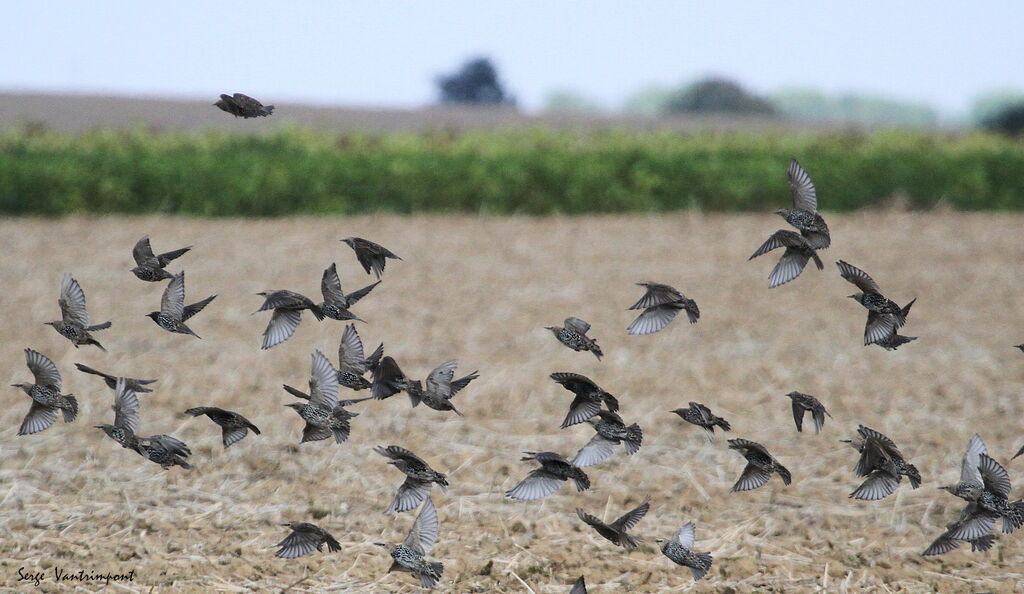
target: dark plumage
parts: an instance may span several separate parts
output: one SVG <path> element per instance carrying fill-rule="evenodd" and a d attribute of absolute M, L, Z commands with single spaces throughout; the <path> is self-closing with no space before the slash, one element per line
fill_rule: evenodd
<path fill-rule="evenodd" d="M 383 356 L 383 346 L 382 342 L 369 357 L 365 357 L 363 344 L 353 324 L 348 324 L 343 331 L 339 345 L 339 356 L 338 379 L 340 385 L 357 391 L 371 388 L 372 384 L 363 377 L 367 372 L 376 368 Z"/>
<path fill-rule="evenodd" d="M 421 402 L 430 408 L 435 410 L 455 412 L 459 417 L 464 415 L 455 408 L 451 401 L 454 396 L 471 382 L 479 377 L 478 373 L 475 371 L 457 380 L 453 379 L 454 371 L 457 367 L 457 361 L 453 360 L 443 363 L 432 371 L 425 381 L 425 387 L 417 380 L 409 382 L 406 391 L 414 408 Z"/>
<path fill-rule="evenodd" d="M 903 326 L 906 320 L 906 316 L 916 299 L 912 300 L 903 308 L 882 295 L 876 282 L 865 272 L 841 260 L 836 263 L 841 275 L 844 279 L 858 287 L 862 292 L 847 296 L 854 299 L 869 311 L 864 336 L 864 345 L 876 343 L 884 343 L 889 344 L 897 330 Z"/>
<path fill-rule="evenodd" d="M 786 485 L 791 484 L 791 474 L 786 468 L 776 461 L 763 445 L 743 439 L 728 439 L 730 449 L 736 450 L 747 460 L 747 464 L 739 478 L 732 488 L 734 492 L 753 490 L 766 485 L 773 473 L 777 473 Z"/>
<path fill-rule="evenodd" d="M 552 326 L 547 327 L 562 344 L 578 352 L 583 351 L 587 351 L 592 352 L 599 360 L 603 357 L 603 353 L 596 340 L 586 335 L 591 327 L 590 324 L 576 317 L 569 317 L 564 320 L 564 327 Z"/>
<path fill-rule="evenodd" d="M 180 274 L 174 275 L 163 292 L 160 311 L 147 314 L 160 327 L 170 332 L 185 334 L 200 338 L 184 323 L 204 309 L 217 295 L 212 295 L 198 302 L 185 306 L 185 274 L 183 270 Z"/>
<path fill-rule="evenodd" d="M 628 333 L 632 335 L 645 335 L 657 332 L 666 327 L 674 318 L 680 310 L 685 310 L 691 324 L 696 323 L 700 316 L 700 311 L 695 301 L 687 298 L 676 289 L 668 285 L 649 282 L 636 283 L 646 288 L 646 292 L 629 310 L 643 309 L 644 310 L 627 328 Z"/>
<path fill-rule="evenodd" d="M 676 564 L 689 568 L 695 581 L 703 578 L 712 566 L 712 556 L 709 552 L 699 553 L 693 552 L 695 533 L 695 526 L 691 521 L 682 526 L 671 540 L 657 539 L 657 543 L 664 543 L 662 553 Z"/>
<path fill-rule="evenodd" d="M 597 533 L 614 544 L 629 550 L 635 549 L 641 540 L 629 534 L 628 530 L 632 529 L 648 512 L 650 505 L 649 499 L 645 499 L 643 503 L 625 514 L 610 524 L 606 524 L 596 517 L 585 512 L 577 507 L 576 514 L 581 520 L 595 529 Z"/>
<path fill-rule="evenodd" d="M 139 439 L 136 435 L 140 418 L 140 405 L 135 392 L 129 386 L 127 381 L 123 378 L 116 378 L 114 390 L 114 403 L 112 407 L 115 416 L 113 425 L 105 424 L 93 426 L 100 429 L 124 448 L 133 450 L 139 453 Z"/>
<path fill-rule="evenodd" d="M 819 400 L 813 396 L 795 391 L 786 394 L 791 400 L 793 416 L 798 432 L 802 432 L 803 419 L 805 412 L 811 412 L 815 427 L 816 434 L 820 432 L 824 424 L 825 416 L 831 416 Z"/>
<path fill-rule="evenodd" d="M 137 266 L 130 270 L 136 277 L 143 281 L 154 282 L 173 278 L 173 275 L 164 269 L 167 265 L 190 250 L 191 246 L 156 255 L 153 251 L 148 236 L 144 236 L 135 244 L 132 254 Z"/>
<path fill-rule="evenodd" d="M 321 290 L 324 301 L 319 305 L 319 309 L 325 317 L 337 320 L 353 320 L 364 321 L 348 310 L 376 287 L 381 281 L 376 282 L 352 293 L 345 294 L 341 286 L 335 263 L 333 263 L 323 272 Z"/>
<path fill-rule="evenodd" d="M 950 485 L 939 487 L 949 492 L 955 496 L 968 501 L 976 501 L 985 487 L 980 467 L 980 454 L 987 454 L 987 448 L 980 435 L 974 434 L 968 443 L 961 462 L 960 477 L 958 482 Z"/>
<path fill-rule="evenodd" d="M 317 349 L 312 355 L 311 370 L 309 384 L 310 391 L 307 404 L 295 403 L 284 405 L 294 409 L 305 422 L 301 443 L 327 439 L 334 435 L 336 443 L 342 443 L 347 440 L 350 432 L 349 419 L 357 415 L 345 411 L 343 407 L 339 407 L 338 397 L 339 389 L 337 374 L 326 357 Z M 286 385 L 285 389 L 294 395 L 306 395 Z"/>
<path fill-rule="evenodd" d="M 818 269 L 823 270 L 823 263 L 805 238 L 796 232 L 785 230 L 778 230 L 773 234 L 751 255 L 748 261 L 781 247 L 785 248 L 783 255 L 769 275 L 769 288 L 774 288 L 794 280 L 803 272 L 808 260 L 813 259 Z"/>
<path fill-rule="evenodd" d="M 62 320 L 48 322 L 44 325 L 50 325 L 60 334 L 69 340 L 77 348 L 81 345 L 95 345 L 103 351 L 107 350 L 91 336 L 91 332 L 107 329 L 112 325 L 109 321 L 96 325 L 90 325 L 84 292 L 77 281 L 70 274 L 66 273 L 62 280 L 58 304 L 62 313 Z"/>
<path fill-rule="evenodd" d="M 816 250 L 829 248 L 830 244 L 830 234 L 827 224 L 817 211 L 816 189 L 809 175 L 795 159 L 791 159 L 787 172 L 791 192 L 794 204 L 794 209 L 779 209 L 774 212 L 781 216 L 791 225 L 800 231 L 801 235 L 805 238 L 809 247 Z"/>
<path fill-rule="evenodd" d="M 572 464 L 559 454 L 551 452 L 524 452 L 525 456 L 520 461 L 528 461 L 533 460 L 541 464 L 541 467 L 530 472 L 525 479 L 506 492 L 506 496 L 512 499 L 529 502 L 541 499 L 550 495 L 559 489 L 566 480 L 572 479 L 578 491 L 582 492 L 590 489 L 590 481 L 585 472 Z"/>
<path fill-rule="evenodd" d="M 432 484 L 436 483 L 446 494 L 448 485 L 445 474 L 433 470 L 426 462 L 410 451 L 398 446 L 390 445 L 386 447 L 378 446 L 374 448 L 375 452 L 390 459 L 389 464 L 393 465 L 404 473 L 407 477 L 399 488 L 393 501 L 384 513 L 398 513 L 413 509 L 429 496 Z"/>
<path fill-rule="evenodd" d="M 116 381 L 121 378 L 97 370 L 80 363 L 76 363 L 76 368 L 85 373 L 99 376 L 103 378 L 106 385 L 111 389 L 116 389 Z M 130 378 L 125 377 L 126 386 L 135 393 L 147 393 L 152 392 L 151 388 L 145 386 L 156 382 L 158 380 L 152 379 L 153 380 Z"/>
<path fill-rule="evenodd" d="M 634 455 L 640 448 L 644 437 L 640 426 L 636 423 L 626 426 L 620 416 L 614 412 L 599 410 L 597 414 L 599 420 L 595 422 L 592 418 L 587 421 L 594 427 L 596 434 L 584 447 L 580 449 L 572 460 L 572 464 L 580 468 L 586 468 L 600 463 L 608 459 L 614 454 L 615 446 L 622 443 L 627 455 Z"/>
<path fill-rule="evenodd" d="M 906 461 L 894 442 L 884 435 L 861 424 L 858 429 L 858 436 L 851 440 L 841 440 L 848 443 L 861 454 L 854 471 L 858 477 L 868 477 L 849 497 L 869 501 L 879 500 L 893 493 L 899 485 L 902 476 L 907 476 L 914 490 L 920 486 L 921 478 L 915 466 Z"/>
<path fill-rule="evenodd" d="M 11 386 L 22 389 L 32 400 L 32 404 L 18 431 L 18 435 L 25 435 L 37 433 L 49 428 L 56 422 L 58 410 L 61 412 L 65 423 L 74 422 L 78 412 L 78 403 L 74 395 L 62 395 L 62 380 L 58 368 L 48 357 L 32 349 L 25 349 L 26 364 L 33 376 L 33 384 L 18 383 Z"/>
<path fill-rule="evenodd" d="M 315 551 L 321 551 L 324 544 L 328 546 L 328 552 L 337 552 L 341 550 L 340 544 L 332 535 L 322 528 L 311 523 L 301 522 L 303 523 L 285 523 L 280 525 L 290 528 L 292 532 L 276 545 L 279 549 L 275 555 L 276 557 L 289 559 L 303 556 Z"/>
<path fill-rule="evenodd" d="M 1012 459 L 1014 459 L 1022 455 L 1024 455 L 1024 445 L 1021 446 L 1021 447 L 1013 457 Z"/>
<path fill-rule="evenodd" d="M 724 431 L 731 431 L 731 425 L 723 418 L 714 415 L 707 406 L 696 402 L 690 401 L 687 408 L 681 408 L 668 411 L 676 414 L 686 421 L 703 428 L 708 434 L 709 441 L 713 441 L 714 427 L 718 426 Z"/>
<path fill-rule="evenodd" d="M 588 594 L 585 579 L 582 574 L 574 583 L 569 592 L 569 594 Z"/>
<path fill-rule="evenodd" d="M 382 246 L 366 239 L 355 237 L 351 237 L 340 240 L 352 248 L 359 262 L 368 275 L 372 271 L 375 275 L 377 279 L 381 278 L 386 265 L 386 259 L 396 259 L 401 260 L 401 258 Z"/>
<path fill-rule="evenodd" d="M 442 563 L 429 561 L 425 558 L 436 542 L 439 530 L 439 524 L 436 509 L 431 499 L 427 497 L 408 535 L 401 544 L 374 543 L 388 551 L 393 561 L 387 572 L 397 571 L 410 573 L 419 580 L 423 588 L 431 588 L 442 578 L 444 568 Z"/>
<path fill-rule="evenodd" d="M 301 321 L 301 312 L 309 309 L 318 320 L 323 320 L 324 314 L 319 306 L 306 296 L 287 290 L 275 290 L 262 292 L 257 294 L 264 297 L 264 303 L 255 313 L 268 310 L 273 310 L 272 316 L 263 334 L 262 349 L 269 349 L 288 340 L 295 332 Z"/>
<path fill-rule="evenodd" d="M 171 436 L 162 434 L 137 439 L 136 451 L 144 457 L 153 462 L 161 465 L 165 470 L 176 465 L 188 470 L 193 468 L 185 459 L 191 455 L 191 451 L 185 443 Z"/>
<path fill-rule="evenodd" d="M 409 388 L 411 382 L 400 368 L 395 360 L 389 356 L 384 356 L 373 370 L 371 389 L 371 394 L 374 399 L 383 400 Z"/>
<path fill-rule="evenodd" d="M 222 427 L 222 439 L 225 449 L 244 438 L 250 429 L 256 434 L 260 435 L 260 430 L 246 418 L 239 413 L 215 407 L 196 407 L 185 410 L 184 413 L 194 417 L 202 415 L 208 416 L 213 422 Z"/>
<path fill-rule="evenodd" d="M 241 93 L 234 93 L 233 95 L 221 94 L 219 100 L 213 104 L 222 110 L 235 116 L 244 118 L 267 117 L 273 113 L 275 106 L 271 105 L 264 106 L 260 101 Z"/>
<path fill-rule="evenodd" d="M 561 425 L 562 428 L 584 422 L 597 415 L 601 408 L 602 402 L 610 412 L 617 412 L 620 407 L 616 398 L 596 385 L 593 381 L 583 375 L 567 372 L 557 372 L 550 375 L 551 379 L 573 393 L 575 397 L 570 405 L 569 410 Z"/>

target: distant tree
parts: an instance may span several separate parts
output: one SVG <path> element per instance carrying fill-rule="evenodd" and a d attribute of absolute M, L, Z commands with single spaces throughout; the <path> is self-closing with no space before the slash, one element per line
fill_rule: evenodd
<path fill-rule="evenodd" d="M 544 105 L 543 110 L 551 112 L 569 112 L 592 113 L 601 112 L 602 108 L 597 102 L 575 91 L 564 89 L 556 89 L 547 94 L 544 100 Z"/>
<path fill-rule="evenodd" d="M 1024 132 L 1024 101 L 1014 104 L 1005 106 L 1002 110 L 992 115 L 982 122 L 982 126 L 986 129 L 990 131 L 1010 136 L 1021 136 Z"/>
<path fill-rule="evenodd" d="M 667 112 L 678 113 L 717 113 L 775 115 L 776 111 L 773 105 L 766 100 L 747 91 L 736 82 L 727 79 L 714 77 L 697 81 L 685 87 L 670 97 L 665 105 Z"/>
<path fill-rule="evenodd" d="M 927 105 L 904 102 L 884 97 L 850 94 L 835 96 L 827 95 L 812 89 L 787 89 L 770 94 L 769 99 L 781 113 L 795 120 L 805 122 L 833 122 L 880 126 L 910 126 L 925 127 L 937 125 L 938 115 L 934 109 Z"/>
<path fill-rule="evenodd" d="M 515 101 L 505 90 L 498 78 L 497 72 L 491 61 L 487 58 L 475 58 L 466 62 L 455 74 L 438 77 L 437 82 L 440 93 L 440 102 L 445 103 L 504 105 L 514 105 Z"/>
<path fill-rule="evenodd" d="M 1024 92 L 1015 88 L 1000 88 L 987 91 L 978 95 L 973 99 L 970 111 L 970 120 L 972 124 L 984 127 L 986 121 L 990 120 L 1008 107 L 1017 104 L 1024 103 Z"/>
<path fill-rule="evenodd" d="M 646 116 L 656 116 L 664 113 L 668 102 L 675 92 L 667 87 L 659 85 L 652 85 L 641 89 L 625 100 L 623 107 L 623 111 L 627 113 Z"/>

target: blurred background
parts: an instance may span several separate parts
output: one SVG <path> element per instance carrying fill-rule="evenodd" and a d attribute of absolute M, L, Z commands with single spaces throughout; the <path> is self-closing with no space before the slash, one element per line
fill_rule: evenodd
<path fill-rule="evenodd" d="M 463 0 L 442 3 L 306 2 L 286 9 L 272 2 L 177 3 L 174 9 L 137 2 L 108 2 L 103 10 L 59 0 L 46 6 L 14 5 L 0 27 L 0 136 L 0 213 L 53 215 L 77 211 L 271 216 L 300 213 L 418 212 L 567 213 L 679 210 L 755 210 L 779 203 L 788 157 L 801 159 L 823 191 L 822 209 L 841 210 L 877 205 L 919 208 L 1018 209 L 1024 180 L 1024 69 L 1018 67 L 1024 44 L 1012 2 L 980 2 L 966 10 L 956 2 L 860 3 L 854 5 L 649 2 L 524 2 L 486 6 Z M 238 120 L 212 106 L 220 93 L 243 92 L 277 108 L 272 117 Z"/>

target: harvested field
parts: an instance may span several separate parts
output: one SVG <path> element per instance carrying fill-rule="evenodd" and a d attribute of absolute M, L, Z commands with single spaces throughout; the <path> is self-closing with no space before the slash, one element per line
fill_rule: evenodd
<path fill-rule="evenodd" d="M 987 555 L 962 549 L 936 559 L 920 553 L 959 511 L 959 501 L 934 487 L 955 481 L 964 444 L 976 430 L 1016 481 L 1013 495 L 1020 498 L 1024 459 L 1008 460 L 1024 441 L 1024 355 L 1010 346 L 1024 341 L 1022 215 L 885 212 L 830 216 L 834 247 L 822 253 L 826 271 L 808 270 L 794 283 L 769 291 L 766 278 L 777 256 L 745 260 L 782 221 L 772 215 L 564 218 L 383 217 L 213 221 L 157 218 L 3 219 L 2 378 L 7 384 L 30 380 L 21 349 L 32 346 L 53 358 L 82 407 L 79 420 L 32 436 L 15 436 L 30 400 L 10 387 L 0 419 L 0 587 L 24 588 L 17 570 L 46 572 L 41 588 L 54 592 L 53 568 L 96 573 L 135 571 L 135 580 L 110 591 L 412 592 L 418 590 L 408 574 L 385 574 L 390 561 L 373 541 L 400 542 L 416 516 L 381 514 L 403 476 L 370 450 L 379 443 L 407 446 L 450 477 L 450 494 L 433 493 L 442 524 L 433 555 L 447 567 L 437 591 L 562 593 L 583 573 L 592 592 L 731 591 L 1021 591 L 1024 587 L 1024 532 L 1002 537 Z M 405 396 L 360 405 L 348 443 L 299 443 L 302 424 L 280 384 L 305 385 L 314 347 L 335 359 L 343 323 L 307 316 L 292 340 L 266 352 L 258 348 L 269 314 L 256 314 L 260 290 L 289 288 L 319 299 L 320 272 L 335 260 L 347 291 L 370 283 L 341 239 L 354 234 L 380 241 L 406 260 L 389 262 L 383 283 L 354 309 L 370 323 L 358 327 L 368 350 L 381 341 L 409 375 L 420 378 L 449 357 L 482 376 L 456 397 L 465 418 L 410 406 Z M 586 373 L 621 400 L 623 417 L 644 427 L 645 445 L 629 460 L 621 453 L 589 471 L 595 488 L 582 495 L 567 487 L 539 503 L 512 503 L 501 495 L 533 467 L 517 460 L 522 450 L 553 450 L 570 456 L 594 434 L 586 425 L 558 429 L 572 396 L 546 377 L 555 370 Z M 142 394 L 141 434 L 170 433 L 190 443 L 196 471 L 162 470 L 111 441 L 92 425 L 111 421 L 111 393 L 99 379 L 76 372 L 74 362 L 133 377 L 160 378 L 154 394 Z M 196 246 L 169 269 L 187 269 L 187 298 L 219 297 L 189 324 L 204 340 L 163 332 L 144 316 L 158 307 L 162 285 L 139 282 L 129 273 L 131 245 L 147 233 L 157 251 Z M 904 482 L 895 495 L 876 503 L 853 501 L 855 452 L 837 440 L 851 436 L 860 422 L 891 436 L 925 477 L 918 491 Z M 665 411 L 701 401 L 732 421 L 732 434 L 764 443 L 795 475 L 787 489 L 776 478 L 757 492 L 729 493 L 744 464 L 738 455 Z M 901 303 L 919 297 L 904 333 L 922 338 L 894 352 L 860 345 L 866 311 L 845 296 L 855 291 L 837 275 L 834 261 L 841 258 L 870 272 L 889 297 Z M 670 283 L 699 302 L 703 317 L 692 327 L 682 318 L 652 337 L 626 336 L 641 279 Z M 98 335 L 110 352 L 74 347 L 41 323 L 56 318 L 60 276 L 70 270 L 86 291 L 92 321 L 113 320 L 114 327 Z M 647 542 L 629 555 L 600 538 L 574 516 L 576 506 L 611 520 L 650 495 L 652 510 L 635 531 Z M 661 555 L 653 539 L 670 537 L 687 519 L 697 522 L 697 547 L 716 557 L 708 579 L 699 583 Z M 287 561 L 272 556 L 288 521 L 315 521 L 340 539 L 343 551 Z M 197 405 L 216 405 L 244 413 L 264 431 L 224 451 L 216 425 L 180 413 Z M 587 319 L 607 357 L 569 351 L 542 328 L 570 315 Z M 795 432 L 786 393 L 793 389 L 817 395 L 833 413 L 821 435 Z"/>

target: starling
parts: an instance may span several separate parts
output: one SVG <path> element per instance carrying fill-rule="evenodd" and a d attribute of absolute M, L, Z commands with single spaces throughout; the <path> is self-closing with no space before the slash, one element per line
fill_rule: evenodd
<path fill-rule="evenodd" d="M 219 100 L 213 104 L 222 110 L 235 116 L 245 118 L 265 117 L 272 114 L 275 106 L 271 105 L 265 106 L 257 100 L 241 93 L 234 93 L 233 95 L 221 94 Z"/>
<path fill-rule="evenodd" d="M 637 285 L 646 287 L 646 292 L 642 298 L 629 308 L 630 310 L 645 309 L 627 328 L 628 333 L 632 335 L 645 335 L 657 332 L 666 327 L 674 318 L 680 310 L 685 310 L 691 324 L 697 323 L 700 315 L 699 309 L 695 301 L 687 298 L 681 293 L 672 287 L 667 285 L 648 282 L 642 282 Z"/>
<path fill-rule="evenodd" d="M 340 409 L 339 415 L 338 398 L 339 386 L 336 373 L 328 359 L 317 349 L 312 355 L 311 376 L 309 382 L 309 404 L 293 403 L 284 406 L 293 408 L 306 423 L 301 442 L 324 440 L 333 436 L 338 444 L 347 440 L 350 431 L 349 418 L 356 415 Z"/>
<path fill-rule="evenodd" d="M 601 408 L 603 402 L 610 412 L 618 412 L 619 406 L 616 398 L 596 385 L 593 381 L 583 375 L 567 372 L 557 372 L 550 375 L 551 379 L 576 395 L 570 406 L 569 410 L 561 425 L 562 428 L 585 422 L 598 414 Z"/>
<path fill-rule="evenodd" d="M 569 594 L 587 594 L 587 590 L 585 581 L 584 576 L 581 575 L 576 581 L 569 592 Z"/>
<path fill-rule="evenodd" d="M 830 233 L 827 225 L 821 216 L 817 212 L 817 201 L 815 188 L 808 174 L 795 159 L 791 159 L 787 174 L 794 205 L 794 209 L 779 209 L 774 212 L 781 216 L 791 225 L 800 231 L 801 235 L 805 238 L 809 247 L 816 250 L 829 248 L 830 244 Z"/>
<path fill-rule="evenodd" d="M 633 528 L 648 512 L 650 505 L 649 499 L 645 499 L 643 503 L 610 524 L 606 524 L 596 517 L 585 512 L 577 507 L 576 514 L 581 520 L 595 529 L 597 533 L 617 546 L 621 546 L 628 550 L 636 549 L 641 540 L 626 533 Z"/>
<path fill-rule="evenodd" d="M 354 250 L 357 259 L 364 269 L 367 274 L 373 272 L 378 280 L 382 277 L 386 264 L 386 258 L 401 260 L 401 258 L 382 246 L 368 240 L 356 237 L 350 237 L 341 240 Z"/>
<path fill-rule="evenodd" d="M 136 267 L 131 269 L 134 275 L 141 280 L 149 282 L 155 282 L 173 278 L 172 274 L 168 273 L 165 268 L 171 261 L 176 259 L 190 250 L 191 246 L 155 255 L 150 244 L 149 236 L 144 236 L 135 245 L 133 249 L 133 257 L 136 263 Z"/>
<path fill-rule="evenodd" d="M 980 466 L 980 454 L 987 454 L 987 448 L 979 435 L 975 433 L 969 441 L 961 462 L 961 470 L 959 482 L 939 488 L 967 501 L 976 501 L 980 496 L 984 488 L 984 484 Z"/>
<path fill-rule="evenodd" d="M 396 496 L 384 513 L 399 513 L 413 509 L 429 496 L 432 484 L 437 483 L 443 492 L 447 493 L 448 483 L 445 474 L 433 470 L 426 462 L 410 451 L 398 446 L 391 445 L 386 447 L 378 446 L 374 448 L 375 452 L 390 459 L 389 464 L 393 465 L 407 475 L 407 479 L 399 486 Z"/>
<path fill-rule="evenodd" d="M 393 561 L 387 572 L 399 571 L 411 573 L 415 577 L 419 579 L 423 588 L 432 588 L 442 577 L 444 568 L 442 563 L 427 561 L 425 557 L 433 547 L 438 536 L 439 524 L 436 509 L 431 499 L 427 497 L 409 533 L 402 544 L 395 545 L 383 543 L 374 543 L 388 551 Z"/>
<path fill-rule="evenodd" d="M 689 423 L 702 427 L 708 434 L 709 441 L 713 441 L 714 429 L 716 425 L 724 431 L 731 431 L 731 425 L 723 418 L 714 415 L 707 406 L 690 400 L 688 408 L 680 408 L 670 411 L 668 411 L 676 414 Z"/>
<path fill-rule="evenodd" d="M 426 389 L 424 389 L 418 380 L 410 382 L 406 390 L 414 408 L 421 402 L 432 409 L 442 411 L 452 411 L 460 416 L 464 415 L 454 407 L 451 402 L 452 397 L 471 382 L 479 377 L 477 370 L 457 380 L 453 380 L 454 371 L 457 367 L 457 361 L 453 360 L 443 363 L 432 371 L 425 381 Z"/>
<path fill-rule="evenodd" d="M 791 281 L 798 277 L 804 269 L 809 259 L 813 259 L 818 269 L 823 270 L 823 263 L 805 238 L 796 232 L 784 230 L 778 230 L 755 251 L 748 261 L 781 247 L 786 247 L 783 255 L 769 275 L 769 288 L 774 288 Z"/>
<path fill-rule="evenodd" d="M 564 327 L 550 326 L 545 328 L 551 331 L 562 344 L 578 352 L 583 351 L 590 351 L 596 356 L 598 360 L 601 360 L 603 353 L 596 340 L 585 335 L 591 327 L 590 324 L 576 317 L 569 317 L 564 320 Z"/>
<path fill-rule="evenodd" d="M 18 383 L 11 386 L 22 389 L 32 400 L 31 406 L 18 431 L 18 435 L 27 435 L 43 431 L 53 425 L 57 419 L 57 411 L 60 410 L 66 423 L 74 422 L 78 412 L 78 403 L 74 395 L 61 395 L 62 380 L 56 365 L 46 356 L 32 349 L 25 349 L 26 363 L 34 378 L 32 384 Z"/>
<path fill-rule="evenodd" d="M 60 294 L 58 302 L 62 313 L 62 320 L 44 323 L 51 326 L 60 334 L 70 340 L 76 349 L 81 345 L 95 345 L 103 351 L 107 350 L 91 336 L 90 332 L 108 329 L 111 325 L 110 321 L 95 325 L 89 325 L 89 320 L 84 293 L 79 284 L 70 274 L 66 273 L 62 280 Z"/>
<path fill-rule="evenodd" d="M 286 341 L 294 334 L 301 321 L 301 311 L 307 309 L 311 311 L 317 320 L 323 321 L 324 315 L 320 307 L 307 297 L 295 292 L 287 290 L 276 290 L 257 293 L 265 298 L 264 304 L 254 313 L 273 309 L 273 313 L 269 323 L 263 334 L 262 349 L 268 349 Z"/>
<path fill-rule="evenodd" d="M 680 528 L 675 537 L 669 540 L 657 539 L 656 542 L 664 542 L 661 553 L 677 564 L 689 568 L 695 581 L 703 578 L 711 567 L 713 561 L 712 556 L 709 552 L 701 553 L 693 553 L 693 548 L 695 536 L 695 526 L 692 522 L 688 522 Z"/>
<path fill-rule="evenodd" d="M 363 321 L 348 310 L 376 287 L 381 281 L 376 282 L 357 291 L 346 295 L 342 289 L 335 262 L 323 272 L 321 289 L 324 302 L 318 306 L 323 315 L 329 318 L 337 320 L 354 320 Z"/>
<path fill-rule="evenodd" d="M 177 465 L 187 470 L 194 468 L 184 460 L 192 454 L 185 443 L 171 436 L 161 434 L 138 439 L 137 451 L 144 457 L 160 465 L 166 470 L 172 466 Z"/>
<path fill-rule="evenodd" d="M 250 428 L 257 436 L 262 432 L 241 414 L 215 407 L 196 407 L 185 410 L 185 414 L 195 417 L 201 415 L 206 415 L 215 423 L 222 427 L 222 439 L 225 449 L 244 438 Z"/>
<path fill-rule="evenodd" d="M 95 426 L 103 431 L 109 437 L 125 448 L 139 452 L 139 441 L 136 435 L 140 418 L 139 410 L 140 405 L 135 392 L 129 385 L 128 381 L 124 378 L 117 378 L 115 382 L 114 391 L 115 392 L 113 409 L 115 416 L 113 425 L 105 424 Z"/>
<path fill-rule="evenodd" d="M 411 381 L 407 378 L 393 358 L 389 356 L 384 356 L 372 371 L 371 395 L 375 399 L 382 400 L 390 397 L 406 389 L 411 385 Z"/>
<path fill-rule="evenodd" d="M 213 295 L 193 304 L 185 305 L 185 284 L 184 270 L 178 274 L 173 276 L 164 291 L 161 300 L 161 310 L 157 312 L 151 312 L 147 315 L 162 328 L 173 333 L 181 333 L 200 338 L 184 323 L 205 308 L 218 295 Z"/>
<path fill-rule="evenodd" d="M 121 378 L 94 369 L 83 364 L 76 363 L 76 368 L 85 373 L 96 375 L 103 378 L 107 386 L 111 389 L 116 389 L 116 381 Z M 154 379 L 150 380 L 131 378 L 124 378 L 127 386 L 131 390 L 136 393 L 147 393 L 152 392 L 151 388 L 145 387 L 158 381 Z"/>
<path fill-rule="evenodd" d="M 957 521 L 947 525 L 947 530 L 934 541 L 921 555 L 926 556 L 942 555 L 959 547 L 962 540 L 951 537 L 962 527 L 964 523 L 972 519 L 974 512 L 970 504 Z M 996 537 L 992 534 L 986 534 L 977 538 L 966 541 L 971 543 L 972 552 L 983 552 L 989 550 L 994 544 Z"/>
<path fill-rule="evenodd" d="M 340 385 L 357 391 L 370 388 L 372 384 L 363 377 L 367 371 L 374 369 L 380 361 L 383 354 L 383 346 L 382 342 L 369 357 L 365 357 L 363 344 L 353 324 L 348 324 L 342 334 L 339 346 L 339 357 L 338 380 Z"/>
<path fill-rule="evenodd" d="M 357 417 L 359 413 L 352 412 L 346 409 L 351 405 L 371 399 L 368 397 L 353 399 L 339 400 L 335 406 L 332 415 L 332 431 L 337 439 L 340 435 L 341 442 L 346 441 L 350 434 L 351 428 L 350 423 L 350 419 Z M 288 393 L 301 399 L 310 400 L 310 395 L 284 383 L 283 387 Z M 296 404 L 291 407 L 298 409 L 302 405 Z"/>
<path fill-rule="evenodd" d="M 803 417 L 806 411 L 811 412 L 814 422 L 816 434 L 820 433 L 825 421 L 825 415 L 831 416 L 819 400 L 813 396 L 795 391 L 793 391 L 785 395 L 792 399 L 792 410 L 794 419 L 798 432 L 802 432 Z"/>
<path fill-rule="evenodd" d="M 752 490 L 759 488 L 767 484 L 773 472 L 778 473 L 785 485 L 791 484 L 791 475 L 789 471 L 772 457 L 763 445 L 743 439 L 728 439 L 729 448 L 739 451 L 748 462 L 740 477 L 731 489 L 735 492 Z"/>
<path fill-rule="evenodd" d="M 848 443 L 861 454 L 854 471 L 858 476 L 868 478 L 848 497 L 868 501 L 879 500 L 893 493 L 900 483 L 902 476 L 907 476 L 913 488 L 917 489 L 921 482 L 921 477 L 915 466 L 907 462 L 893 441 L 879 432 L 861 425 L 858 429 L 858 436 L 852 440 L 841 440 Z"/>
<path fill-rule="evenodd" d="M 337 552 L 341 550 L 340 544 L 332 535 L 325 530 L 311 523 L 303 522 L 299 523 L 285 523 L 280 525 L 290 528 L 292 532 L 275 546 L 280 547 L 275 557 L 288 559 L 297 558 L 308 554 L 314 551 L 322 551 L 323 544 L 327 544 L 329 552 Z"/>
<path fill-rule="evenodd" d="M 614 447 L 620 443 L 624 444 L 626 455 L 634 455 L 641 446 L 643 435 L 640 426 L 635 423 L 627 427 L 617 413 L 600 410 L 597 414 L 601 420 L 595 421 L 591 419 L 587 421 L 594 427 L 596 434 L 585 446 L 578 451 L 572 462 L 575 467 L 584 468 L 593 466 L 606 460 L 614 454 Z"/>
<path fill-rule="evenodd" d="M 907 304 L 904 308 L 900 308 L 897 304 L 882 295 L 876 282 L 865 272 L 841 260 L 836 263 L 841 275 L 844 279 L 857 286 L 862 292 L 847 296 L 857 301 L 869 311 L 865 330 L 864 345 L 888 341 L 905 322 L 910 309 L 916 299 Z"/>
<path fill-rule="evenodd" d="M 520 461 L 536 460 L 542 467 L 530 472 L 525 479 L 505 493 L 509 498 L 521 501 L 533 501 L 541 499 L 550 495 L 560 488 L 566 480 L 573 479 L 578 491 L 582 492 L 590 489 L 590 480 L 583 470 L 575 466 L 559 454 L 551 452 L 524 452 L 525 456 Z"/>

